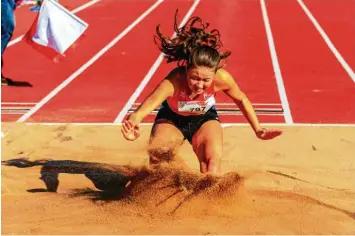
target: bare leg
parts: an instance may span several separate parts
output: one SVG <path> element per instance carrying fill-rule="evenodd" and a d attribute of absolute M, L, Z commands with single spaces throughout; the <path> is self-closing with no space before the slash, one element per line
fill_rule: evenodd
<path fill-rule="evenodd" d="M 157 164 L 163 162 L 169 162 L 173 161 L 177 148 L 181 146 L 184 141 L 184 137 L 180 130 L 173 125 L 170 121 L 165 120 L 155 124 L 152 130 L 149 145 L 148 152 L 149 156 L 150 164 Z"/>
<path fill-rule="evenodd" d="M 199 130 L 195 133 L 192 139 L 192 145 L 195 152 L 199 160 L 200 164 L 200 171 L 203 173 L 211 172 L 212 173 L 216 173 L 220 172 L 220 164 L 223 152 L 223 130 L 220 123 L 214 120 L 210 120 L 203 124 Z"/>

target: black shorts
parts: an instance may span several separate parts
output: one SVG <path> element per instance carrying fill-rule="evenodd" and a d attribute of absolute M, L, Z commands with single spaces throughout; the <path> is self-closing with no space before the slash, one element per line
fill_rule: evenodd
<path fill-rule="evenodd" d="M 184 116 L 177 114 L 171 110 L 167 102 L 168 101 L 164 101 L 156 117 L 154 125 L 158 123 L 160 119 L 161 120 L 167 120 L 173 122 L 174 125 L 181 131 L 184 136 L 184 138 L 188 140 L 191 144 L 193 136 L 204 123 L 210 120 L 215 120 L 219 121 L 219 118 L 216 110 L 214 106 L 208 110 L 205 114 L 196 116 Z"/>

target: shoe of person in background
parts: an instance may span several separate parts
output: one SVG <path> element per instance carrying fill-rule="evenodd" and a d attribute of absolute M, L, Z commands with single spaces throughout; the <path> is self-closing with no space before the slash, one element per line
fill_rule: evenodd
<path fill-rule="evenodd" d="M 13 84 L 13 81 L 10 79 L 3 76 L 1 76 L 1 86 L 8 86 Z"/>

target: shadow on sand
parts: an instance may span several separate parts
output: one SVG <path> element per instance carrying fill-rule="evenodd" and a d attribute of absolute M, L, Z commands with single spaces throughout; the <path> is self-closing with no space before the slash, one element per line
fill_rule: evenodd
<path fill-rule="evenodd" d="M 42 160 L 30 161 L 26 158 L 20 158 L 4 161 L 2 161 L 2 165 L 8 166 L 12 166 L 20 168 L 27 168 L 37 166 L 42 166 L 40 173 L 42 174 L 40 178 L 45 184 L 47 189 L 37 189 L 27 190 L 30 192 L 56 192 L 59 185 L 59 180 L 58 178 L 60 173 L 75 174 L 84 174 L 88 179 L 92 181 L 96 188 L 102 191 L 103 196 L 110 196 L 119 194 L 130 182 L 130 179 L 134 178 L 137 168 L 130 166 L 123 166 L 108 164 L 90 162 L 86 162 L 67 160 Z"/>
<path fill-rule="evenodd" d="M 299 202 L 317 205 L 340 212 L 355 220 L 355 213 L 323 202 L 309 196 L 287 191 L 286 192 L 274 190 L 262 190 L 244 191 L 244 183 L 245 179 L 236 173 L 232 172 L 220 175 L 203 174 L 165 165 L 142 166 L 138 167 L 126 165 L 117 165 L 100 163 L 65 160 L 42 160 L 30 161 L 26 158 L 11 159 L 13 160 L 2 161 L 2 165 L 23 168 L 27 168 L 37 166 L 42 166 L 40 171 L 41 175 L 40 179 L 45 183 L 47 189 L 32 189 L 27 191 L 32 192 L 56 192 L 60 183 L 58 179 L 60 173 L 75 174 L 84 174 L 95 186 L 99 191 L 88 189 L 76 189 L 71 196 L 85 196 L 89 197 L 94 201 L 100 200 L 111 201 L 124 199 L 130 201 L 141 202 L 145 205 L 150 205 L 154 208 L 170 205 L 169 212 L 173 213 L 186 203 L 196 199 L 205 202 L 212 199 L 212 202 L 229 200 L 229 209 L 233 204 L 237 204 L 236 197 L 240 196 L 242 192 L 275 199 L 275 197 L 293 200 Z M 275 174 L 289 178 L 278 173 Z M 222 205 L 226 208 L 226 203 Z"/>

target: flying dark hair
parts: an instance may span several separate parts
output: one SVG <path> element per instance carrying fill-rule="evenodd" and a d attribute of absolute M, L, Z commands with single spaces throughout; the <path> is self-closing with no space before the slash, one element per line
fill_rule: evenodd
<path fill-rule="evenodd" d="M 208 32 L 207 29 L 210 23 L 204 23 L 201 18 L 196 16 L 189 19 L 185 25 L 178 29 L 177 20 L 177 16 L 178 10 L 176 10 L 174 25 L 175 36 L 171 38 L 164 37 L 160 30 L 160 24 L 156 28 L 157 35 L 154 35 L 154 41 L 158 48 L 163 52 L 168 63 L 176 61 L 179 66 L 185 66 L 189 67 L 198 66 L 203 66 L 216 69 L 216 70 L 222 67 L 220 62 L 232 53 L 228 51 L 222 53 L 218 50 L 221 48 L 222 44 L 220 40 L 220 34 L 218 30 L 214 29 Z"/>

